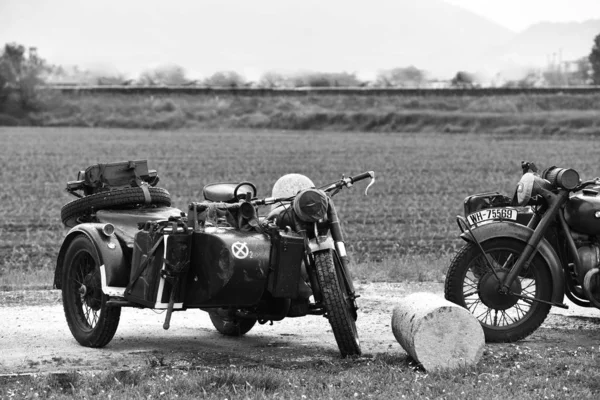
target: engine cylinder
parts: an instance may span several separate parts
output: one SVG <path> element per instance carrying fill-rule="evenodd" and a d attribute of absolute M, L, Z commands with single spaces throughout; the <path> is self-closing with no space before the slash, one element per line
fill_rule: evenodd
<path fill-rule="evenodd" d="M 600 264 L 600 247 L 593 245 L 586 245 L 578 248 L 578 252 L 581 263 L 579 270 L 577 270 L 577 278 L 580 284 L 584 284 L 583 283 L 584 278 L 588 271 L 599 266 Z"/>

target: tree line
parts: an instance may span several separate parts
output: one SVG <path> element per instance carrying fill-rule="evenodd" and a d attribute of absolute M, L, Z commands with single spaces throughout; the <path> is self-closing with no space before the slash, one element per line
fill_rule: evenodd
<path fill-rule="evenodd" d="M 307 72 L 291 74 L 285 74 L 274 72 L 265 72 L 257 82 L 250 82 L 242 75 L 234 71 L 219 71 L 202 80 L 191 80 L 183 67 L 175 65 L 167 65 L 144 71 L 134 80 L 118 74 L 100 74 L 73 67 L 53 66 L 39 56 L 36 47 L 27 48 L 20 44 L 8 43 L 0 51 L 0 113 L 20 117 L 40 107 L 40 103 L 36 88 L 47 82 L 81 83 L 96 85 L 191 85 L 211 87 L 263 87 L 267 88 L 330 87 L 399 87 L 414 88 L 431 86 L 427 72 L 414 66 L 398 67 L 379 71 L 374 80 L 369 82 L 361 80 L 354 73 L 342 72 Z M 572 62 L 575 67 L 568 70 L 559 65 L 550 65 L 545 70 L 529 70 L 521 79 L 503 82 L 500 87 L 524 87 L 586 85 L 600 85 L 600 33 L 594 39 L 590 54 Z M 467 88 L 481 86 L 476 74 L 465 71 L 459 71 L 443 85 L 458 88 Z"/>

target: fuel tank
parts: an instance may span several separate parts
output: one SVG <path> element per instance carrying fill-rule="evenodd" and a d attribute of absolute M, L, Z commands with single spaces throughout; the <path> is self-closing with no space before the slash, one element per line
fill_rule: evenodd
<path fill-rule="evenodd" d="M 583 191 L 585 192 L 575 194 L 571 196 L 565 207 L 565 218 L 568 225 L 574 230 L 581 233 L 592 235 L 596 235 L 600 234 L 600 197 L 597 191 Z"/>
<path fill-rule="evenodd" d="M 194 232 L 192 238 L 192 248 L 190 269 L 186 277 L 185 307 L 218 306 L 250 306 L 258 303 L 266 287 L 269 268 L 271 241 L 266 235 L 254 232 L 242 232 L 233 228 L 211 227 L 202 232 Z"/>

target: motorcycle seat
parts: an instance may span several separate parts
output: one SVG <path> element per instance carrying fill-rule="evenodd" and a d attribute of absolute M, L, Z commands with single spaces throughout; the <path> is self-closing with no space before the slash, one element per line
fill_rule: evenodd
<path fill-rule="evenodd" d="M 100 223 L 111 223 L 115 228 L 115 233 L 124 240 L 128 247 L 132 247 L 135 234 L 139 231 L 139 225 L 149 221 L 167 220 L 171 217 L 177 217 L 182 215 L 181 210 L 171 207 L 160 207 L 158 208 L 119 209 L 111 210 L 100 210 L 96 212 L 96 217 Z"/>
<path fill-rule="evenodd" d="M 206 200 L 214 202 L 234 202 L 239 200 L 234 197 L 235 188 L 239 186 L 238 192 L 238 196 L 245 197 L 246 193 L 251 192 L 254 198 L 256 195 L 256 189 L 248 184 L 241 185 L 238 183 L 215 183 L 207 185 L 203 188 L 203 195 Z"/>

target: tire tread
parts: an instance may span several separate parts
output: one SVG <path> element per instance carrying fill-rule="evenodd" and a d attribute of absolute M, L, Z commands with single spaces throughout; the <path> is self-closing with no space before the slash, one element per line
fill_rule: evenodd
<path fill-rule="evenodd" d="M 64 205 L 61 209 L 61 219 L 64 224 L 69 227 L 77 225 L 78 218 L 84 217 L 90 215 L 93 210 L 98 210 L 119 207 L 128 207 L 142 205 L 145 203 L 144 191 L 138 187 L 132 187 L 111 191 L 98 193 L 76 199 Z M 148 187 L 151 199 L 151 204 L 157 206 L 171 206 L 171 200 L 169 192 L 162 188 Z"/>
<path fill-rule="evenodd" d="M 362 350 L 355 335 L 356 327 L 355 322 L 349 312 L 346 300 L 343 295 L 335 268 L 331 251 L 314 253 L 317 277 L 320 287 L 326 312 L 342 357 L 360 355 Z"/>

